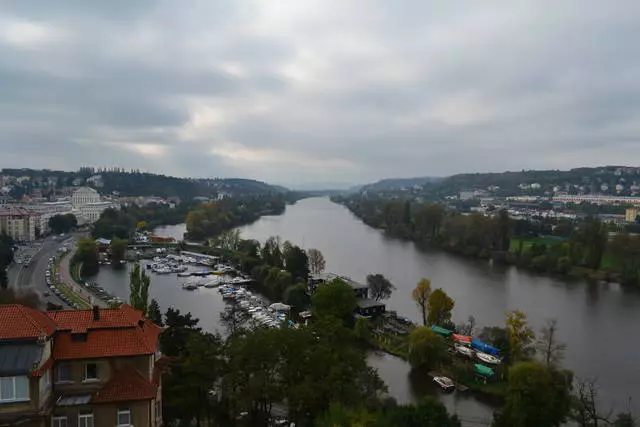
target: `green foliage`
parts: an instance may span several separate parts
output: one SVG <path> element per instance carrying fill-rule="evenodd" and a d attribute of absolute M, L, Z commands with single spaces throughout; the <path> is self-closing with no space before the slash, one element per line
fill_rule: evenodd
<path fill-rule="evenodd" d="M 365 343 L 369 343 L 372 335 L 371 330 L 371 324 L 369 319 L 362 317 L 358 317 L 355 322 L 354 327 L 354 336 L 360 340 L 361 342 Z"/>
<path fill-rule="evenodd" d="M 306 283 L 299 283 L 290 286 L 285 290 L 284 297 L 284 302 L 292 307 L 295 312 L 303 311 L 307 309 L 310 303 L 310 297 L 308 293 Z"/>
<path fill-rule="evenodd" d="M 529 359 L 534 355 L 535 351 L 534 343 L 535 339 L 535 333 L 528 325 L 526 315 L 522 312 L 518 310 L 513 310 L 507 313 L 506 322 L 506 328 L 508 333 L 509 345 L 509 362 L 514 363 L 520 361 Z"/>
<path fill-rule="evenodd" d="M 509 373 L 508 392 L 505 406 L 502 412 L 496 416 L 492 427 L 556 427 L 562 425 L 566 420 L 570 412 L 572 400 L 571 395 L 573 377 L 569 371 L 560 371 L 547 368 L 537 362 L 519 362 L 510 368 Z"/>
<path fill-rule="evenodd" d="M 428 324 L 443 326 L 449 324 L 451 320 L 451 311 L 455 304 L 454 300 L 447 295 L 440 287 L 431 293 L 428 300 Z"/>
<path fill-rule="evenodd" d="M 341 320 L 346 325 L 352 324 L 353 313 L 357 306 L 356 297 L 353 288 L 340 279 L 335 279 L 328 283 L 320 285 L 313 295 L 311 302 L 312 309 L 315 315 L 320 317 L 331 316 Z"/>
<path fill-rule="evenodd" d="M 431 397 L 427 397 L 415 405 L 402 405 L 393 407 L 386 410 L 374 425 L 376 427 L 393 427 L 397 426 L 410 427 L 460 427 L 461 425 L 456 416 L 450 416 L 442 403 Z"/>
<path fill-rule="evenodd" d="M 119 211 L 114 209 L 106 209 L 95 223 L 91 233 L 94 238 L 102 238 L 111 239 L 115 237 L 122 239 L 128 239 L 135 230 L 136 223 L 136 219 L 127 213 L 126 208 Z"/>
<path fill-rule="evenodd" d="M 260 254 L 262 259 L 264 263 L 270 266 L 281 268 L 284 266 L 284 262 L 282 252 L 280 246 L 280 242 L 279 237 L 270 236 L 265 242 L 263 246 Z"/>
<path fill-rule="evenodd" d="M 263 281 L 265 293 L 273 300 L 282 300 L 285 291 L 293 282 L 291 274 L 287 272 L 274 267 L 269 269 L 267 274 Z"/>
<path fill-rule="evenodd" d="M 294 281 L 300 281 L 305 282 L 308 280 L 309 272 L 309 262 L 307 254 L 303 249 L 292 244 L 283 254 L 284 256 L 284 262 L 285 268 L 291 275 Z"/>
<path fill-rule="evenodd" d="M 369 274 L 366 278 L 367 284 L 368 286 L 369 296 L 377 301 L 384 299 L 388 299 L 391 295 L 392 291 L 395 290 L 395 286 L 385 277 L 381 274 Z"/>
<path fill-rule="evenodd" d="M 136 309 L 146 313 L 149 304 L 148 303 L 150 282 L 150 278 L 143 269 L 141 269 L 139 264 L 134 264 L 134 265 L 130 273 L 130 298 L 129 296 L 130 305 Z"/>
<path fill-rule="evenodd" d="M 436 368 L 441 362 L 445 360 L 447 354 L 445 341 L 429 327 L 428 326 L 418 327 L 412 330 L 409 336 L 409 361 L 414 368 L 425 368 L 429 369 Z"/>
<path fill-rule="evenodd" d="M 90 238 L 79 239 L 74 257 L 74 263 L 82 265 L 81 272 L 81 276 L 85 277 L 95 275 L 99 270 L 99 257 L 96 242 Z"/>
<path fill-rule="evenodd" d="M 620 233 L 614 237 L 610 245 L 611 249 L 611 253 L 614 257 L 616 266 L 621 275 L 622 282 L 626 284 L 632 284 L 636 285 L 640 283 L 640 237 L 632 236 L 627 233 Z"/>
<path fill-rule="evenodd" d="M 608 232 L 606 224 L 596 219 L 590 219 L 581 224 L 572 243 L 575 252 L 579 254 L 582 262 L 587 268 L 595 269 L 599 268 L 606 248 Z"/>
<path fill-rule="evenodd" d="M 73 214 L 65 214 L 63 215 L 55 215 L 49 218 L 48 225 L 51 230 L 54 234 L 67 233 L 73 228 L 77 226 L 77 217 Z"/>
<path fill-rule="evenodd" d="M 148 307 L 147 313 L 147 317 L 156 324 L 163 327 L 162 313 L 161 313 L 159 304 L 156 299 L 152 299 Z"/>
<path fill-rule="evenodd" d="M 111 257 L 111 261 L 116 265 L 120 263 L 125 257 L 126 252 L 128 244 L 128 240 L 124 239 L 120 239 L 115 236 L 111 241 L 110 245 L 109 250 Z"/>

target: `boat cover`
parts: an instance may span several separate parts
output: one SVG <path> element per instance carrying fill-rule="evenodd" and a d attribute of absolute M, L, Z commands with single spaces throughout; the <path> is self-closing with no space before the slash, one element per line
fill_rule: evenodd
<path fill-rule="evenodd" d="M 472 337 L 470 336 L 461 335 L 457 334 L 453 334 L 451 335 L 454 340 L 464 343 L 469 343 L 469 345 L 472 341 Z"/>
<path fill-rule="evenodd" d="M 451 336 L 453 333 L 453 331 L 434 325 L 431 326 L 433 327 L 431 327 L 433 331 L 442 336 L 447 337 Z"/>
<path fill-rule="evenodd" d="M 474 338 L 471 343 L 473 348 L 474 348 L 488 354 L 494 355 L 499 355 L 499 351 L 498 349 L 483 342 L 479 340 Z"/>
<path fill-rule="evenodd" d="M 494 371 L 490 368 L 480 364 L 475 364 L 474 366 L 477 373 L 484 376 L 492 376 L 494 375 Z"/>

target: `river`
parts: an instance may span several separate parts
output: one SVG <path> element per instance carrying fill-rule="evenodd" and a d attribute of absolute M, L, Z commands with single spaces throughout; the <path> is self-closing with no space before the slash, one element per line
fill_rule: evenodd
<path fill-rule="evenodd" d="M 324 198 L 303 199 L 288 208 L 283 215 L 263 217 L 252 224 L 240 228 L 243 238 L 252 238 L 263 241 L 273 234 L 307 248 L 317 248 L 324 254 L 327 271 L 345 275 L 364 283 L 367 274 L 380 273 L 389 278 L 397 288 L 387 303 L 388 308 L 419 322 L 419 313 L 410 295 L 419 279 L 425 276 L 431 280 L 433 288 L 441 287 L 455 300 L 454 321 L 461 322 L 473 314 L 479 326 L 503 325 L 506 310 L 519 309 L 526 313 L 533 327 L 538 331 L 551 317 L 558 320 L 560 338 L 567 344 L 564 365 L 581 378 L 596 378 L 604 408 L 614 407 L 624 411 L 630 396 L 636 402 L 640 397 L 640 342 L 635 336 L 640 320 L 640 295 L 624 292 L 618 285 L 560 281 L 554 278 L 532 275 L 512 267 L 494 267 L 488 263 L 461 258 L 444 252 L 423 250 L 413 243 L 391 238 L 364 224 L 345 208 Z M 179 280 L 173 276 L 154 276 L 151 293 L 164 308 L 170 305 L 192 313 L 201 319 L 202 326 L 211 330 L 219 326 L 219 312 L 225 306 L 216 290 L 202 289 L 197 292 L 187 292 L 179 289 Z M 372 354 L 369 358 L 389 387 L 390 393 L 400 401 L 406 402 L 432 390 L 421 386 L 419 379 L 410 379 L 408 366 L 402 361 L 389 356 Z M 448 408 L 466 418 L 483 419 L 490 417 L 490 409 L 481 403 L 456 393 L 442 398 Z M 125 273 L 103 268 L 96 281 L 122 298 L 128 297 L 128 285 Z M 155 230 L 158 234 L 182 238 L 184 224 Z"/>

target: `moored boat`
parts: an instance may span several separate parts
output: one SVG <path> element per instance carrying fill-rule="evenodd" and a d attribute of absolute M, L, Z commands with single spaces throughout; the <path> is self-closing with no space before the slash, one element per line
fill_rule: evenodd
<path fill-rule="evenodd" d="M 467 357 L 472 358 L 474 355 L 475 351 L 469 347 L 464 345 L 454 345 L 456 352 Z"/>
<path fill-rule="evenodd" d="M 501 363 L 500 359 L 492 355 L 484 353 L 478 351 L 477 353 L 476 351 L 476 357 L 481 361 L 490 364 L 497 365 Z"/>
<path fill-rule="evenodd" d="M 436 384 L 444 391 L 452 391 L 456 388 L 454 383 L 450 378 L 442 376 L 435 376 L 433 379 Z"/>
<path fill-rule="evenodd" d="M 188 290 L 193 290 L 197 289 L 197 286 L 193 283 L 185 283 L 182 285 L 183 289 Z"/>

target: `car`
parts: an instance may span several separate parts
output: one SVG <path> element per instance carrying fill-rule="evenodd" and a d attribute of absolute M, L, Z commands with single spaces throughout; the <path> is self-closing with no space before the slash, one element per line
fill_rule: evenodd
<path fill-rule="evenodd" d="M 43 296 L 47 297 L 50 296 L 50 292 L 48 291 L 44 291 L 43 294 Z"/>

